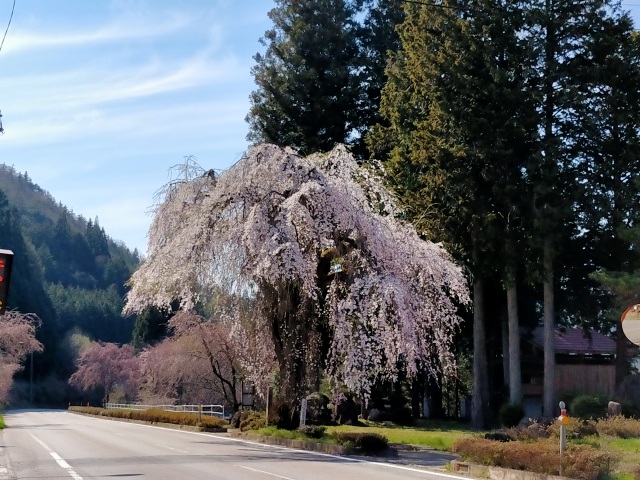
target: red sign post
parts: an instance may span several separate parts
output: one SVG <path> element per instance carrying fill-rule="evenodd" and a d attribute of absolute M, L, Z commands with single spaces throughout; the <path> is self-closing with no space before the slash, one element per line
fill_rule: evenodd
<path fill-rule="evenodd" d="M 0 315 L 5 314 L 7 300 L 8 296 L 10 279 L 11 275 L 13 256 L 13 251 L 0 249 Z"/>

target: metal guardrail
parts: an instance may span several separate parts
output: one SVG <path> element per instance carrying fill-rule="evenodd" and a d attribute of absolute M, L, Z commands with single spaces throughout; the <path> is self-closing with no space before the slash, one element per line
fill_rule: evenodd
<path fill-rule="evenodd" d="M 105 406 L 106 409 L 116 409 L 139 410 L 160 409 L 166 411 L 189 413 L 201 413 L 205 415 L 215 416 L 221 418 L 226 419 L 224 405 L 152 405 L 130 404 L 106 403 Z"/>

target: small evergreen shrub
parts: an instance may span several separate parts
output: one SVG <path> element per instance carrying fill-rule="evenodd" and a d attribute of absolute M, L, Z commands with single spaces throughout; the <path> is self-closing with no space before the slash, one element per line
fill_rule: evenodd
<path fill-rule="evenodd" d="M 312 425 L 308 425 L 302 426 L 296 430 L 301 433 L 310 438 L 318 439 L 323 437 L 327 427 L 322 426 Z"/>
<path fill-rule="evenodd" d="M 635 403 L 628 401 L 622 401 L 622 415 L 626 417 L 635 418 L 640 418 L 640 409 Z"/>
<path fill-rule="evenodd" d="M 266 416 L 264 412 L 260 412 L 253 410 L 244 410 L 241 415 L 241 419 L 239 427 L 241 431 L 253 430 L 257 430 L 266 426 Z"/>
<path fill-rule="evenodd" d="M 508 403 L 503 405 L 500 409 L 499 414 L 499 418 L 502 425 L 507 428 L 515 427 L 520 421 L 524 416 L 524 410 L 521 405 Z"/>
<path fill-rule="evenodd" d="M 393 409 L 391 413 L 391 421 L 398 425 L 405 426 L 409 426 L 415 424 L 411 408 L 404 406 Z"/>
<path fill-rule="evenodd" d="M 602 418 L 607 415 L 608 401 L 605 397 L 594 395 L 578 395 L 570 405 L 569 415 L 572 416 L 578 417 L 584 420 Z"/>
<path fill-rule="evenodd" d="M 374 455 L 382 452 L 388 448 L 388 442 L 387 438 L 379 434 L 373 433 L 343 432 L 335 432 L 331 434 L 336 440 L 338 444 L 355 448 L 365 455 Z"/>

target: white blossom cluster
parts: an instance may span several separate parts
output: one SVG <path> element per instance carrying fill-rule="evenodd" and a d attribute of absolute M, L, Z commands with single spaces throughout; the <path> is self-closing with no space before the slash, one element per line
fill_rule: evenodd
<path fill-rule="evenodd" d="M 395 203 L 375 174 L 359 165 L 342 145 L 328 153 L 303 158 L 291 150 L 268 144 L 251 148 L 239 162 L 219 176 L 204 174 L 171 184 L 157 208 L 149 235 L 149 256 L 132 277 L 125 312 L 139 312 L 148 306 L 167 307 L 178 298 L 183 309 L 192 309 L 205 292 L 221 288 L 232 294 L 260 299 L 260 285 L 295 285 L 302 303 L 316 305 L 314 310 L 328 328 L 331 343 L 323 365 L 334 381 L 367 398 L 375 378 L 395 379 L 400 363 L 413 375 L 419 366 L 449 374 L 454 365 L 451 350 L 452 339 L 460 319 L 456 310 L 469 302 L 467 283 L 461 270 L 442 247 L 419 238 L 412 227 L 397 220 Z M 274 347 L 268 309 L 256 306 L 255 322 L 265 328 L 253 329 L 261 345 Z M 320 268 L 330 260 L 332 269 Z M 252 370 L 264 374 L 255 364 Z"/>

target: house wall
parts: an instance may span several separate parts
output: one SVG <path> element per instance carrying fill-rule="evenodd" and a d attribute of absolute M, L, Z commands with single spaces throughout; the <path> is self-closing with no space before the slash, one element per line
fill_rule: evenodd
<path fill-rule="evenodd" d="M 578 364 L 570 365 L 564 365 L 560 364 L 556 366 L 555 388 L 557 392 L 578 392 L 588 394 L 601 394 L 612 395 L 615 390 L 615 365 L 593 365 L 595 364 L 583 365 Z"/>

